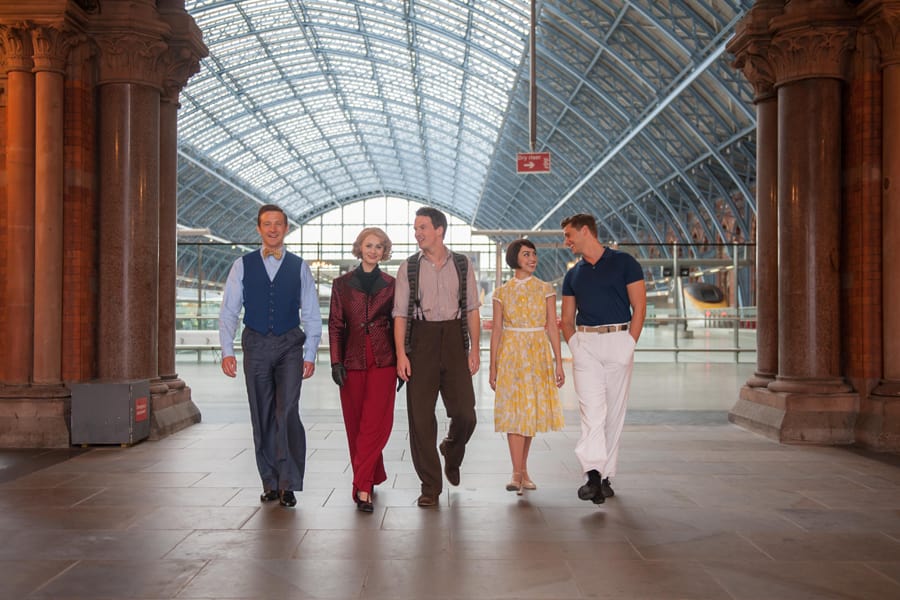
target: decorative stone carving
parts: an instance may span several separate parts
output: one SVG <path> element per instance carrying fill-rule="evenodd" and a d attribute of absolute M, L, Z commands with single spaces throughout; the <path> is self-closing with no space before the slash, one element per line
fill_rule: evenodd
<path fill-rule="evenodd" d="M 168 46 L 164 41 L 133 34 L 129 35 L 102 35 L 96 41 L 100 51 L 99 56 L 100 71 L 99 84 L 116 83 L 134 83 L 146 85 L 161 90 L 163 85 L 160 61 Z"/>
<path fill-rule="evenodd" d="M 158 0 L 158 10 L 160 17 L 171 29 L 171 34 L 165 38 L 170 47 L 163 57 L 163 101 L 177 104 L 178 95 L 190 77 L 199 72 L 199 61 L 208 55 L 208 50 L 202 40 L 202 33 L 194 20 L 185 12 L 183 0 Z"/>
<path fill-rule="evenodd" d="M 855 39 L 850 28 L 838 25 L 812 26 L 789 30 L 779 31 L 772 39 L 769 54 L 774 69 L 777 86 L 804 79 L 823 78 L 846 79 L 846 59 L 855 46 Z"/>
<path fill-rule="evenodd" d="M 163 80 L 163 101 L 177 103 L 179 93 L 190 77 L 199 72 L 200 64 L 200 57 L 188 47 L 180 45 L 176 46 L 172 45 L 161 57 L 161 68 Z"/>
<path fill-rule="evenodd" d="M 900 64 L 900 2 L 884 2 L 873 6 L 874 10 L 864 15 L 866 27 L 870 28 L 881 52 L 881 68 L 890 65 Z"/>
<path fill-rule="evenodd" d="M 734 68 L 741 70 L 746 78 L 754 87 L 756 93 L 755 98 L 757 102 L 773 96 L 775 92 L 775 76 L 773 67 L 767 56 L 768 43 L 751 43 L 742 53 L 738 55 L 732 64 Z"/>
<path fill-rule="evenodd" d="M 775 94 L 775 77 L 774 70 L 768 56 L 771 39 L 769 24 L 771 18 L 782 13 L 785 4 L 779 0 L 759 0 L 750 10 L 748 14 L 736 28 L 735 38 L 728 44 L 728 51 L 736 57 L 731 66 L 742 71 L 747 79 L 755 87 L 757 103 Z"/>
<path fill-rule="evenodd" d="M 52 71 L 64 74 L 68 55 L 71 48 L 78 40 L 78 36 L 55 25 L 48 26 L 36 26 L 31 31 L 34 67 L 35 71 Z"/>
<path fill-rule="evenodd" d="M 31 23 L 21 23 L 13 26 L 0 25 L 0 45 L 4 54 L 5 72 L 14 71 L 31 71 L 33 67 L 31 35 L 30 36 Z"/>

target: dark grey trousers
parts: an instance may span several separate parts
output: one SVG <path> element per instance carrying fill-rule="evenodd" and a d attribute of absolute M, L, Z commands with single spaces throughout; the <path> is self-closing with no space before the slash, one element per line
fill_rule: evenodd
<path fill-rule="evenodd" d="M 298 414 L 303 371 L 303 345 L 307 336 L 299 329 L 294 329 L 280 336 L 267 335 L 245 328 L 242 335 L 241 342 L 253 434 L 256 461 L 263 486 L 267 490 L 302 490 L 305 469 L 306 443 L 305 430 Z"/>

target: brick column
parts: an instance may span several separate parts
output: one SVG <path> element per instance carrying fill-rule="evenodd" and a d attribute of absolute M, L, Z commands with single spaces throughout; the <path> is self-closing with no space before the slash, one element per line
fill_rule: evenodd
<path fill-rule="evenodd" d="M 7 211 L 6 244 L 7 270 L 5 283 L 6 337 L 2 342 L 6 347 L 15 349 L 4 357 L 4 383 L 16 385 L 30 385 L 33 372 L 34 251 L 35 135 L 35 89 L 30 32 L 23 27 L 0 27 L 0 40 L 4 46 L 7 74 L 7 108 L 6 167 Z"/>

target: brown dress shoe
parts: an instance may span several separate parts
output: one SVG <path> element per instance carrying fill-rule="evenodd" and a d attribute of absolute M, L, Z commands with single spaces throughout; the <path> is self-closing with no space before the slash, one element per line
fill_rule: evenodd
<path fill-rule="evenodd" d="M 445 458 L 445 462 L 444 471 L 449 483 L 454 486 L 458 486 L 460 482 L 460 470 L 458 465 L 452 466 L 447 458 L 448 448 L 450 442 L 449 438 L 445 438 L 439 446 L 439 451 Z"/>
<path fill-rule="evenodd" d="M 433 495 L 422 493 L 417 500 L 417 505 L 420 507 L 433 507 L 438 505 L 438 495 Z"/>

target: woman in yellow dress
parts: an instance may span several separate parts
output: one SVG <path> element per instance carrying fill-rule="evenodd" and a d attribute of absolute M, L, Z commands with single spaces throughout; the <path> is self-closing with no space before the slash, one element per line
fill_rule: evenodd
<path fill-rule="evenodd" d="M 493 293 L 493 326 L 491 335 L 489 384 L 495 392 L 494 418 L 496 432 L 506 432 L 513 469 L 512 479 L 505 488 L 521 495 L 524 489 L 537 489 L 527 471 L 527 459 L 532 439 L 536 433 L 562 429 L 564 421 L 558 390 L 565 380 L 560 349 L 560 335 L 557 322 L 555 293 L 551 285 L 533 276 L 537 263 L 537 250 L 529 239 L 518 239 L 508 246 L 505 262 L 514 270 L 514 277 Z"/>

